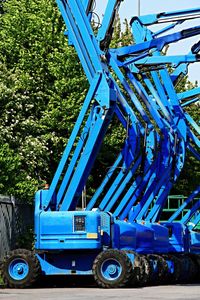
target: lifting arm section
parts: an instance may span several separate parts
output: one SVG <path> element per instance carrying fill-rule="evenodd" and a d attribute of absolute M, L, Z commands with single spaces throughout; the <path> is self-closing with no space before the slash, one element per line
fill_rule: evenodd
<path fill-rule="evenodd" d="M 194 191 L 184 202 L 174 214 L 169 218 L 168 222 L 172 222 L 176 220 L 176 219 L 183 211 L 187 206 L 188 204 L 192 202 L 195 197 L 200 193 L 200 186 L 198 186 Z"/>
<path fill-rule="evenodd" d="M 168 12 L 162 12 L 164 13 L 146 15 L 138 18 L 140 22 L 144 25 L 152 25 L 162 23 L 172 22 L 176 22 L 185 21 L 191 19 L 200 18 L 200 10 L 199 8 L 195 8 L 193 9 L 183 10 Z M 133 20 L 134 19 L 132 19 L 131 24 Z"/>
<path fill-rule="evenodd" d="M 192 224 L 188 224 L 189 231 L 190 230 L 194 229 L 199 223 L 200 221 L 200 213 L 198 213 L 194 218 L 192 221 Z"/>
<path fill-rule="evenodd" d="M 60 179 L 63 177 L 56 199 L 56 209 L 67 210 L 71 210 L 75 209 L 79 197 L 84 186 L 98 151 L 107 127 L 111 121 L 114 110 L 114 104 L 116 100 L 116 94 L 111 79 L 108 78 L 108 68 L 101 58 L 102 54 L 95 37 L 88 18 L 87 14 L 91 7 L 92 2 L 87 1 L 65 0 L 56 0 L 68 30 L 71 41 L 75 47 L 87 77 L 91 86 L 69 141 L 54 177 L 52 183 L 45 199 L 44 204 L 47 211 L 51 206 L 52 200 L 56 192 Z M 69 157 L 76 138 L 80 139 L 76 147 L 73 158 L 69 164 Z M 85 119 L 89 112 L 89 117 L 85 124 L 85 128 L 82 133 L 82 137 L 78 135 Z M 90 106 L 94 98 L 96 102 L 95 106 Z M 76 165 L 76 170 L 72 176 L 72 170 Z M 63 176 L 63 171 L 65 175 Z"/>
<path fill-rule="evenodd" d="M 114 29 L 114 22 L 116 15 L 117 12 L 121 3 L 124 0 L 110 0 L 107 5 L 104 17 L 101 25 L 98 31 L 97 37 L 97 41 L 98 41 L 102 50 L 107 50 L 110 44 L 111 38 L 112 40 L 112 36 Z"/>
<path fill-rule="evenodd" d="M 95 36 L 90 22 L 92 13 L 93 1 L 57 0 L 58 5 L 68 30 L 69 37 L 76 50 L 89 82 L 90 87 L 81 111 L 58 168 L 44 202 L 45 210 L 75 210 L 83 189 L 86 183 L 108 127 L 115 115 L 126 131 L 126 137 L 121 151 L 91 200 L 87 205 L 86 211 L 96 207 L 100 210 L 112 212 L 115 217 L 122 219 L 130 216 L 129 220 L 134 221 L 139 218 L 148 220 L 158 218 L 173 184 L 177 179 L 184 165 L 186 145 L 188 141 L 188 135 L 197 142 L 197 138 L 190 130 L 188 134 L 188 124 L 191 120 L 184 112 L 180 103 L 180 98 L 196 97 L 198 90 L 185 94 L 177 95 L 173 85 L 173 81 L 167 69 L 168 64 L 178 66 L 199 60 L 198 43 L 188 55 L 178 57 L 161 55 L 164 46 L 177 41 L 200 34 L 200 26 L 194 27 L 171 34 L 159 37 L 161 32 L 154 35 L 140 22 L 135 45 L 128 46 L 117 49 L 108 49 L 112 37 L 114 22 L 121 0 L 110 0 L 107 5 L 105 14 L 102 21 L 102 25 Z M 170 17 L 179 24 L 184 16 L 190 19 L 190 14 L 194 14 L 197 18 L 200 9 L 183 12 L 166 13 L 159 16 L 159 22 L 169 22 Z M 150 205 L 156 197 L 156 203 L 150 214 L 146 215 Z M 131 208 L 139 201 L 137 208 L 129 215 Z M 118 81 L 111 75 L 110 68 L 115 73 Z M 141 20 L 136 18 L 132 20 L 133 28 L 135 23 Z M 125 90 L 125 94 L 121 89 L 118 80 Z M 167 27 L 163 32 L 167 31 L 175 25 Z M 192 126 L 197 129 L 196 123 Z"/>
<path fill-rule="evenodd" d="M 186 225 L 190 220 L 191 222 L 191 218 L 199 211 L 200 205 L 200 200 L 198 200 L 193 206 L 184 216 L 181 220 L 180 223 L 184 224 Z"/>

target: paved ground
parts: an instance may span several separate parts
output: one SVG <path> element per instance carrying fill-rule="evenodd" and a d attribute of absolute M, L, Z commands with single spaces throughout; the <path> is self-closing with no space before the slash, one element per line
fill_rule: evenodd
<path fill-rule="evenodd" d="M 200 300 L 200 285 L 177 285 L 175 286 L 157 286 L 140 288 L 130 289 L 112 289 L 108 290 L 91 287 L 82 287 L 60 288 L 56 288 L 26 289 L 22 290 L 10 289 L 0 289 L 0 300 L 42 300 L 44 299 L 53 300 L 108 300 L 112 299 L 114 300 L 169 300 Z"/>

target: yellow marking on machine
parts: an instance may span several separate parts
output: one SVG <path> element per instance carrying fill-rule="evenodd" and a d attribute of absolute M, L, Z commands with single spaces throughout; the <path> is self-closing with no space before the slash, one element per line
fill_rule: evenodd
<path fill-rule="evenodd" d="M 98 238 L 98 234 L 96 233 L 87 233 L 87 238 L 90 239 L 97 239 Z"/>

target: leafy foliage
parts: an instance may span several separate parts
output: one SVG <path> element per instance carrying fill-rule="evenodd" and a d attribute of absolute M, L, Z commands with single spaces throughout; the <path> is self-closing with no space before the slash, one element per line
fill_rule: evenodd
<path fill-rule="evenodd" d="M 54 0 L 48 2 L 48 6 L 45 0 L 24 0 L 20 1 L 14 0 L 8 0 L 4 5 L 5 14 L 0 19 L 0 25 L 2 29 L 0 33 L 0 76 L 1 80 L 0 87 L 0 106 L 1 110 L 0 123 L 0 153 L 8 158 L 5 163 L 2 157 L 0 165 L 1 172 L 5 172 L 10 180 L 1 179 L 0 193 L 12 194 L 21 199 L 31 201 L 35 191 L 46 181 L 50 182 L 63 149 L 77 116 L 87 88 L 87 82 L 75 52 L 72 47 L 68 47 L 66 38 L 63 36 L 64 26 Z M 12 161 L 12 166 L 8 165 L 8 160 Z"/>

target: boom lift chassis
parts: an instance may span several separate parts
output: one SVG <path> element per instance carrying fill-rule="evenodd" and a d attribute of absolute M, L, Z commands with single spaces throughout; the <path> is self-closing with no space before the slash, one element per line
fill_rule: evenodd
<path fill-rule="evenodd" d="M 81 110 L 52 182 L 49 189 L 37 191 L 35 198 L 35 252 L 17 248 L 5 257 L 1 267 L 3 279 L 8 286 L 18 288 L 26 287 L 35 283 L 40 275 L 93 275 L 98 285 L 105 288 L 111 288 L 141 285 L 150 282 L 158 283 L 166 281 L 178 282 L 186 279 L 182 274 L 187 273 L 190 281 L 199 270 L 200 236 L 189 223 L 192 219 L 194 226 L 199 222 L 199 201 L 191 208 L 181 221 L 174 222 L 179 213 L 199 192 L 199 186 L 191 195 L 186 202 L 167 222 L 160 224 L 159 221 L 169 193 L 179 177 L 187 158 L 186 149 L 199 160 L 198 148 L 200 144 L 198 137 L 200 130 L 198 125 L 186 111 L 185 107 L 199 101 L 200 87 L 181 93 L 176 93 L 176 85 L 180 78 L 188 73 L 188 64 L 200 62 L 200 42 L 195 43 L 187 55 L 169 55 L 167 50 L 169 45 L 200 34 L 200 26 L 177 30 L 178 26 L 189 20 L 200 17 L 200 8 L 135 17 L 130 22 L 133 35 L 132 44 L 114 49 L 109 48 L 112 38 L 116 16 L 122 0 L 109 0 L 100 26 L 95 34 L 91 25 L 94 1 L 86 0 L 56 0 L 67 28 L 68 41 L 76 50 L 90 86 Z M 115 119 L 126 132 L 122 149 L 84 209 L 79 210 L 79 201 L 105 137 Z M 157 32 L 152 31 L 149 27 L 161 24 Z"/>

